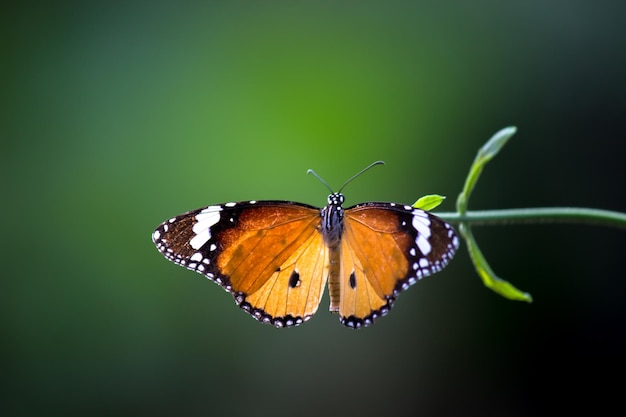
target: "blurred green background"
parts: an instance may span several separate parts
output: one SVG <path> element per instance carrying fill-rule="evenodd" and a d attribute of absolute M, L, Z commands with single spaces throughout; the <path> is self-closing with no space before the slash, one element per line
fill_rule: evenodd
<path fill-rule="evenodd" d="M 150 241 L 151 230 L 168 217 L 204 205 L 248 199 L 285 199 L 323 206 L 328 191 L 305 171 L 312 167 L 334 187 L 378 158 L 388 163 L 369 172 L 346 188 L 348 206 L 368 199 L 412 203 L 422 194 L 437 193 L 449 196 L 439 211 L 451 211 L 477 148 L 502 126 L 517 125 L 520 131 L 482 175 L 469 207 L 476 209 L 572 205 L 626 211 L 623 124 L 626 113 L 626 4 L 622 2 L 538 1 L 520 2 L 294 1 L 232 2 L 25 2 L 1 5 L 0 124 L 2 184 L 1 394 L 1 415 L 277 415 L 532 415 L 584 406 L 621 408 L 620 386 L 612 381 L 624 366 L 624 269 L 620 259 L 626 246 L 626 232 L 593 226 L 541 225 L 475 228 L 476 238 L 495 271 L 534 296 L 534 304 L 506 301 L 482 286 L 463 247 L 449 267 L 400 296 L 392 312 L 371 328 L 355 331 L 340 326 L 325 297 L 315 318 L 296 329 L 279 330 L 256 322 L 236 307 L 231 296 L 204 278 L 164 260 Z"/>

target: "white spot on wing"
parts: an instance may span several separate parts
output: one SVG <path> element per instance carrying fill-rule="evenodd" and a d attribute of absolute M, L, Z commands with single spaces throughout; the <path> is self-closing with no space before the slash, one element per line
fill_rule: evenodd
<path fill-rule="evenodd" d="M 192 229 L 196 235 L 189 242 L 192 248 L 199 249 L 211 239 L 210 228 L 219 222 L 222 209 L 220 206 L 210 206 L 197 214 L 195 218 L 197 222 Z"/>
<path fill-rule="evenodd" d="M 197 250 L 199 249 L 211 238 L 210 231 L 207 227 L 206 229 L 204 229 L 198 233 L 191 239 L 189 243 L 191 247 Z"/>
<path fill-rule="evenodd" d="M 418 231 L 419 235 L 423 236 L 427 238 L 431 236 L 430 221 L 428 218 L 420 217 L 418 216 L 414 216 L 413 219 L 412 224 L 414 228 Z"/>
<path fill-rule="evenodd" d="M 198 233 L 205 229 L 208 229 L 220 221 L 220 213 L 222 208 L 218 206 L 210 206 L 203 210 L 195 216 L 197 223 L 193 227 L 193 232 Z"/>
<path fill-rule="evenodd" d="M 160 238 L 160 234 L 159 230 L 155 230 L 152 237 L 153 237 L 153 241 L 155 241 L 155 242 Z"/>
<path fill-rule="evenodd" d="M 426 218 L 428 218 L 428 214 L 424 210 L 418 209 L 413 209 L 411 214 L 415 215 L 413 216 L 418 216 Z"/>
<path fill-rule="evenodd" d="M 419 234 L 416 240 L 416 243 L 422 254 L 426 256 L 427 255 L 431 252 L 432 248 L 432 247 L 428 241 L 424 236 L 420 235 Z"/>

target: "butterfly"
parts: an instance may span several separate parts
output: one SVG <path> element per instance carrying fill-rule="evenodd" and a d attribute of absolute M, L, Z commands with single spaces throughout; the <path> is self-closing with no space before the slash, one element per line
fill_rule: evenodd
<path fill-rule="evenodd" d="M 398 295 L 422 278 L 444 269 L 459 247 L 459 240 L 452 226 L 429 212 L 408 205 L 380 202 L 367 202 L 343 209 L 344 195 L 340 192 L 350 181 L 371 167 L 384 162 L 377 161 L 353 176 L 336 193 L 315 172 L 309 170 L 332 191 L 325 207 L 319 208 L 306 204 L 287 201 L 246 201 L 212 205 L 180 214 L 160 224 L 152 234 L 152 239 L 159 251 L 170 261 L 202 274 L 222 287 L 233 295 L 237 305 L 258 320 L 279 327 L 297 326 L 308 320 L 317 310 L 327 281 L 330 298 L 330 311 L 338 313 L 341 323 L 354 329 L 367 326 L 388 313 Z"/>

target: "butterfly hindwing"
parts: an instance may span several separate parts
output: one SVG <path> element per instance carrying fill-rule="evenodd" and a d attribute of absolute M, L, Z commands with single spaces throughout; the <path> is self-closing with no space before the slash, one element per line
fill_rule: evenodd
<path fill-rule="evenodd" d="M 341 322 L 350 327 L 360 327 L 369 325 L 377 318 L 386 314 L 389 310 L 398 294 L 422 278 L 438 271 L 445 267 L 456 251 L 459 245 L 459 240 L 451 226 L 432 214 L 409 206 L 398 205 L 391 203 L 364 203 L 345 210 L 344 228 L 341 249 L 341 261 L 340 276 L 341 294 L 338 308 Z"/>
<path fill-rule="evenodd" d="M 320 220 L 318 208 L 302 204 L 279 201 L 253 201 L 211 206 L 182 214 L 163 223 L 153 232 L 153 241 L 166 258 L 187 268 L 203 274 L 233 294 L 238 305 L 258 320 L 272 324 L 278 327 L 296 325 L 308 319 L 317 310 L 326 280 L 327 250 L 318 228 Z"/>

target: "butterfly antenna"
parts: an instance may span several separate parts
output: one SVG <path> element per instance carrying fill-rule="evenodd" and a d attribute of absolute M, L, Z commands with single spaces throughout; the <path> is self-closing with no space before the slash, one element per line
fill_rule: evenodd
<path fill-rule="evenodd" d="M 311 174 L 315 177 L 330 190 L 331 194 L 334 192 L 332 189 L 325 180 L 320 177 L 316 172 L 311 169 L 307 169 L 307 174 Z"/>
<path fill-rule="evenodd" d="M 356 178 L 371 168 L 377 165 L 384 165 L 384 161 L 379 160 L 372 163 L 354 175 L 345 182 L 338 191 L 340 193 L 345 187 L 347 185 Z"/>

